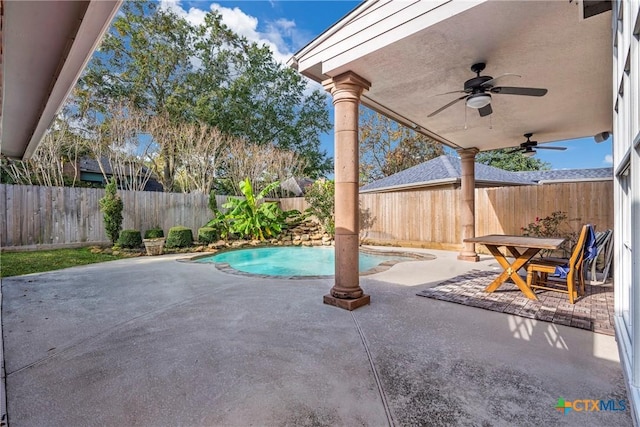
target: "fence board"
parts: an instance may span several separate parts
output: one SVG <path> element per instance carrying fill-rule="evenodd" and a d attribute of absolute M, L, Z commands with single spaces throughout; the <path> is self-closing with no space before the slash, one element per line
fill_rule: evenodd
<path fill-rule="evenodd" d="M 3 208 L 0 214 L 0 241 L 3 247 L 108 242 L 98 201 L 104 196 L 104 189 L 25 186 L 0 184 L 0 202 Z M 571 230 L 577 232 L 583 223 L 590 222 L 599 230 L 613 228 L 613 181 L 599 182 L 569 183 L 534 186 L 487 188 L 476 189 L 476 234 L 521 234 L 521 229 L 539 217 L 545 217 L 555 211 L 568 212 Z M 448 249 L 460 248 L 461 237 L 459 188 L 366 194 L 360 195 L 361 237 L 371 240 Z M 194 233 L 211 219 L 212 214 L 208 207 L 208 195 L 172 193 L 118 191 L 124 202 L 124 216 L 123 227 L 144 231 L 160 224 L 166 234 L 171 226 L 181 225 L 191 228 Z M 284 198 L 279 200 L 282 210 L 304 210 L 309 206 L 303 198 Z M 227 196 L 215 196 L 219 210 L 226 201 Z"/>
<path fill-rule="evenodd" d="M 476 235 L 495 234 L 521 234 L 521 228 L 525 227 L 537 217 L 543 218 L 555 211 L 566 212 L 569 220 L 567 231 L 578 232 L 582 224 L 589 222 L 595 225 L 598 230 L 613 228 L 612 181 L 596 182 L 569 183 L 511 187 L 483 188 L 475 189 Z M 384 193 L 369 193 L 360 195 L 361 209 L 367 210 L 373 220 L 372 224 L 360 234 L 373 241 L 396 242 L 435 248 L 459 248 L 461 241 L 461 226 L 459 217 L 460 197 L 459 189 L 420 190 Z"/>
<path fill-rule="evenodd" d="M 0 186 L 0 246 L 6 245 L 7 227 L 7 211 L 6 190 L 6 186 Z"/>

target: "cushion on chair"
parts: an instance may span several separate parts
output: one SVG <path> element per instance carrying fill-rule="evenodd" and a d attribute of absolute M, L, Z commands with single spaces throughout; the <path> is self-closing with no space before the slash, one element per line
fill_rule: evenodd
<path fill-rule="evenodd" d="M 555 277 L 561 278 L 563 279 L 567 278 L 567 276 L 570 270 L 570 268 L 568 264 L 564 264 L 566 265 L 559 265 L 555 267 L 555 271 L 553 275 Z"/>
<path fill-rule="evenodd" d="M 585 256 L 584 261 L 587 261 L 596 258 L 598 254 L 597 242 L 595 232 L 593 226 L 588 225 L 587 235 L 585 245 Z"/>
<path fill-rule="evenodd" d="M 592 225 L 588 223 L 587 228 L 587 234 L 584 249 L 585 247 L 585 254 L 584 261 L 591 260 L 597 256 L 597 250 L 596 237 L 594 229 Z M 555 272 L 553 275 L 554 277 L 558 277 L 563 279 L 567 277 L 570 269 L 568 263 L 566 264 L 556 266 Z"/>

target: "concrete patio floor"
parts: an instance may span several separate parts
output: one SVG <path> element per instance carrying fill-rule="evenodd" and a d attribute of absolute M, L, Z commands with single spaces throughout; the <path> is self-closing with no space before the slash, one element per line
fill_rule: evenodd
<path fill-rule="evenodd" d="M 299 280 L 258 279 L 221 273 L 213 265 L 176 262 L 185 256 L 142 257 L 2 280 L 2 315 L 9 426 L 281 426 L 361 425 L 496 426 L 586 425 L 615 426 L 632 425 L 629 411 L 560 412 L 555 409 L 558 399 L 627 399 L 614 337 L 417 296 L 416 292 L 469 270 L 498 268 L 493 258 L 485 257 L 478 263 L 457 262 L 455 253 L 429 250 L 437 260 L 401 263 L 385 272 L 361 278 L 361 284 L 372 299 L 372 304 L 350 313 L 321 303 L 332 284 L 331 279 Z"/>

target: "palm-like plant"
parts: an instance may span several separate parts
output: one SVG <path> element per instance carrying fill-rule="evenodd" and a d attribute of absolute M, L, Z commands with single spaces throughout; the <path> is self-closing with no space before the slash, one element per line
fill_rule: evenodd
<path fill-rule="evenodd" d="M 280 234 L 285 223 L 284 219 L 285 215 L 276 202 L 261 202 L 265 197 L 269 193 L 279 185 L 279 181 L 269 184 L 256 196 L 248 178 L 239 183 L 239 187 L 245 199 L 231 198 L 222 206 L 228 210 L 226 217 L 230 222 L 230 231 L 242 237 L 249 237 L 256 239 L 265 240 L 266 237 L 275 237 Z"/>

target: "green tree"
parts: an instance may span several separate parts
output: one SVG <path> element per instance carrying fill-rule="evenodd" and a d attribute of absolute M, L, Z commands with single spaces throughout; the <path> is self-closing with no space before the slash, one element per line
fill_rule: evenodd
<path fill-rule="evenodd" d="M 550 164 L 539 159 L 538 158 L 524 156 L 521 151 L 511 152 L 512 149 L 500 149 L 481 152 L 477 154 L 475 162 L 491 166 L 508 171 L 525 171 L 548 170 L 552 167 Z"/>
<path fill-rule="evenodd" d="M 424 135 L 415 132 L 380 114 L 363 107 L 360 110 L 361 121 L 360 126 L 360 183 L 364 184 L 396 173 L 444 154 L 442 145 Z"/>
<path fill-rule="evenodd" d="M 89 114 L 97 118 L 109 100 L 125 98 L 149 114 L 166 117 L 168 122 L 200 121 L 218 129 L 224 133 L 257 144 L 272 144 L 279 148 L 293 150 L 306 161 L 305 175 L 316 176 L 331 170 L 331 162 L 320 149 L 320 134 L 331 129 L 326 104 L 326 94 L 317 90 L 307 94 L 307 84 L 299 74 L 275 61 L 270 50 L 237 35 L 222 23 L 222 17 L 214 11 L 207 13 L 202 25 L 193 25 L 170 11 L 159 8 L 155 2 L 126 1 L 98 53 L 91 60 L 76 92 L 78 109 L 81 114 Z M 173 133 L 163 128 L 155 128 L 150 132 L 160 147 L 157 164 L 163 166 L 164 182 L 172 183 L 181 160 Z"/>
<path fill-rule="evenodd" d="M 159 10 L 154 2 L 127 1 L 123 5 L 109 32 L 105 36 L 99 50 L 92 58 L 74 93 L 79 115 L 92 121 L 96 127 L 101 127 L 98 122 L 111 119 L 108 110 L 115 103 L 126 101 L 146 114 L 154 116 L 171 117 L 173 121 L 182 121 L 190 103 L 189 83 L 193 68 L 192 59 L 194 55 L 194 29 L 186 20 L 178 18 L 175 14 Z M 155 163 L 163 169 L 156 171 L 167 191 L 172 189 L 178 156 L 175 140 L 171 132 L 153 127 L 152 134 L 159 146 L 159 160 Z"/>
<path fill-rule="evenodd" d="M 154 2 L 125 1 L 109 32 L 105 36 L 98 52 L 93 56 L 80 80 L 76 93 L 77 101 L 82 112 L 104 112 L 106 105 L 115 100 L 120 101 L 125 100 L 150 114 L 169 112 L 173 116 L 180 116 L 183 107 L 187 105 L 189 96 L 186 91 L 189 78 L 193 70 L 192 58 L 194 54 L 194 29 L 186 20 L 178 18 L 175 14 L 159 10 Z"/>
<path fill-rule="evenodd" d="M 112 178 L 110 182 L 105 187 L 105 195 L 99 202 L 105 224 L 105 229 L 108 236 L 114 245 L 115 245 L 118 239 L 122 226 L 123 217 L 122 213 L 123 209 L 123 201 L 117 193 L 117 188 L 115 178 Z"/>

